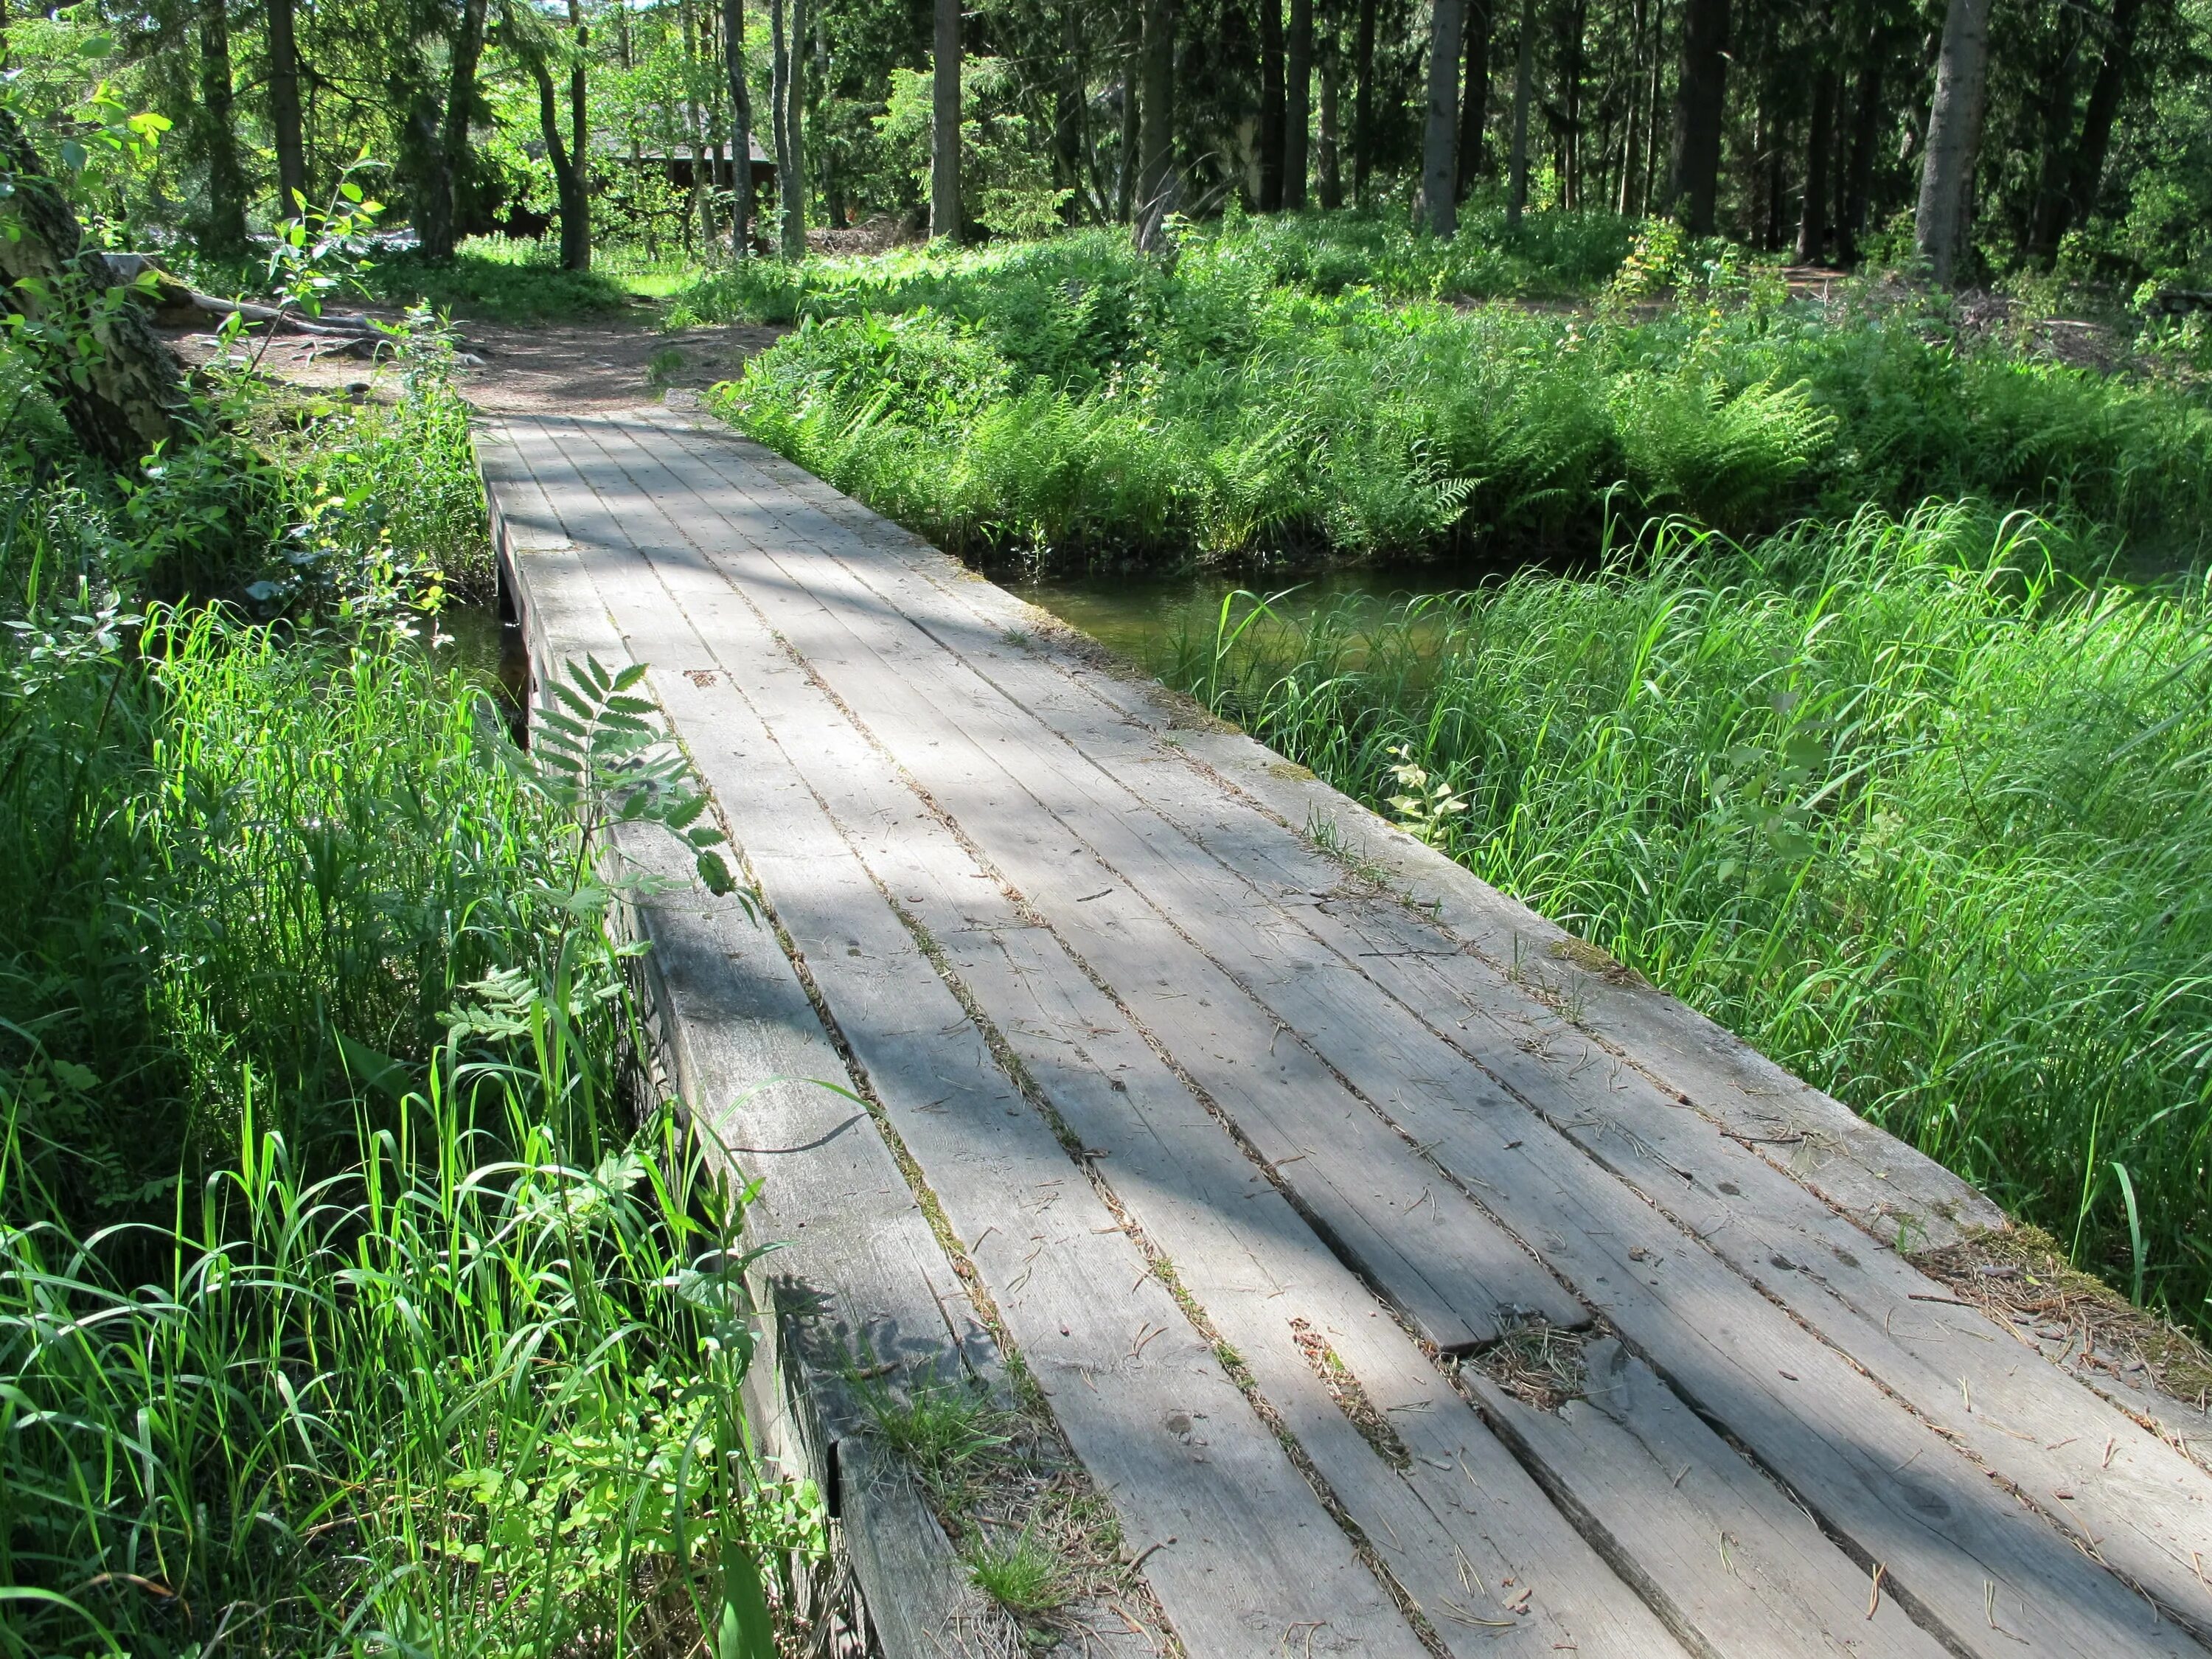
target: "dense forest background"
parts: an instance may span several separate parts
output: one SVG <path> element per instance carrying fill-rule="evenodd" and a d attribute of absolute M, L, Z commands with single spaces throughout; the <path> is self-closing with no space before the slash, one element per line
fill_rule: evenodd
<path fill-rule="evenodd" d="M 968 8 L 908 0 L 161 0 L 85 3 L 6 20 L 4 40 L 20 108 L 66 120 L 94 81 L 174 124 L 153 166 L 118 182 L 112 222 L 170 225 L 203 254 L 238 251 L 366 154 L 381 174 L 374 183 L 435 260 L 471 234 L 561 234 L 563 263 L 586 264 L 594 240 L 708 253 L 733 246 L 736 132 L 750 131 L 763 185 L 779 160 L 804 188 L 761 203 L 752 241 L 777 217 L 829 229 L 887 220 L 919 232 L 930 222 L 933 99 L 959 98 L 958 232 L 968 238 L 1140 218 L 1148 204 L 1191 214 L 1352 204 L 1438 221 L 1440 169 L 1453 199 L 1655 214 L 1813 263 L 1909 257 L 1931 142 L 1958 155 L 1960 231 L 1932 263 L 1967 283 L 2044 271 L 2119 288 L 2212 286 L 2212 6 L 2203 0 L 986 0 Z"/>

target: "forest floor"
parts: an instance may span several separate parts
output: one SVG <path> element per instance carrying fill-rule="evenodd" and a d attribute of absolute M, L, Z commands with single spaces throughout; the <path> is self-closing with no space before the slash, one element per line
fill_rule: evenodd
<path fill-rule="evenodd" d="M 458 325 L 459 350 L 480 362 L 460 368 L 456 383 L 469 402 L 484 413 L 605 411 L 659 402 L 670 389 L 701 390 L 738 375 L 744 361 L 790 331 L 781 325 L 708 325 L 672 334 L 657 330 L 651 320 L 659 313 L 641 307 L 635 317 L 607 316 L 578 323 L 511 325 L 471 319 Z M 258 368 L 271 378 L 326 392 L 354 391 L 392 401 L 399 394 L 398 371 L 386 361 L 372 362 L 333 349 L 329 339 L 286 335 L 269 343 Z M 194 367 L 210 361 L 220 347 L 216 335 L 206 331 L 164 331 L 166 338 Z M 368 315 L 396 323 L 400 313 L 371 309 Z"/>

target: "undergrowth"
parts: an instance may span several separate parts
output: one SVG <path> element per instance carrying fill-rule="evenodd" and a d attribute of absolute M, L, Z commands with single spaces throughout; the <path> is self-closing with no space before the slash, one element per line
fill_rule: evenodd
<path fill-rule="evenodd" d="M 1740 547 L 1674 520 L 1585 578 L 1526 573 L 1493 586 L 1389 604 L 1353 599 L 1253 620 L 1250 595 L 1183 632 L 1172 677 L 1295 758 L 1364 800 L 1990 1191 L 2013 1213 L 2047 1228 L 2083 1264 L 2185 1324 L 2212 1325 L 2212 586 L 2081 586 L 2057 568 L 2066 538 L 2035 520 L 1933 504 L 1899 520 L 1876 510 Z"/>
<path fill-rule="evenodd" d="M 740 266 L 679 298 L 672 321 L 741 315 L 800 324 L 714 399 L 731 422 L 892 517 L 963 553 L 1020 552 L 1041 567 L 1097 559 L 1359 558 L 1595 544 L 1607 514 L 1681 514 L 1736 535 L 1771 529 L 1808 511 L 1843 517 L 1869 501 L 1902 511 L 1929 494 L 1964 495 L 2069 514 L 2101 528 L 2100 559 L 2120 544 L 2173 556 L 2197 548 L 2212 498 L 2212 413 L 2172 387 L 2066 368 L 1962 334 L 1942 301 L 1869 289 L 1832 310 L 1789 299 L 1780 283 L 1730 253 L 1674 247 L 1659 265 L 1632 263 L 1597 304 L 1576 313 L 1455 301 L 1454 263 L 1492 258 L 1498 233 L 1479 223 L 1450 245 L 1401 237 L 1368 222 L 1312 216 L 1188 234 L 1173 259 L 1146 258 L 1106 232 L 973 251 Z M 1561 261 L 1595 272 L 1606 259 L 1576 254 Z"/>
<path fill-rule="evenodd" d="M 591 830 L 610 812 L 660 820 L 711 861 L 696 799 L 627 678 L 577 671 L 566 738 L 549 724 L 530 755 L 514 750 L 482 687 L 439 665 L 416 636 L 450 586 L 482 581 L 484 511 L 441 346 L 410 332 L 401 404 L 382 410 L 218 383 L 204 435 L 133 477 L 111 477 L 76 454 L 11 350 L 0 356 L 15 412 L 0 434 L 0 1654 L 135 1656 L 578 1653 L 769 1655 L 798 1616 L 826 1540 L 811 1491 L 763 1475 L 747 1443 L 738 1392 L 750 1354 L 744 1194 L 666 1114 L 641 1062 L 646 1047 Z"/>

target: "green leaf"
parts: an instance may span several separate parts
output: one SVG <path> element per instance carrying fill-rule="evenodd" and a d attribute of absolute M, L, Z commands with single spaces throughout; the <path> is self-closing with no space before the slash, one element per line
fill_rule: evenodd
<path fill-rule="evenodd" d="M 718 896 L 727 895 L 734 890 L 737 884 L 727 866 L 719 854 L 711 851 L 702 850 L 697 855 L 696 866 L 700 878 L 709 891 Z"/>

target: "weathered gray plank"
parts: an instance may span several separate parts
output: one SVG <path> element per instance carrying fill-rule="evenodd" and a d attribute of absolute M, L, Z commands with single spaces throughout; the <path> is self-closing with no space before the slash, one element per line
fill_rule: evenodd
<path fill-rule="evenodd" d="M 1083 918 L 1088 939 L 1084 954 L 1127 994 L 1143 996 L 1145 1025 L 1172 1055 L 1183 1074 L 1247 1126 L 1254 1147 L 1334 1243 L 1405 1311 L 1428 1340 L 1448 1350 L 1489 1340 L 1498 1333 L 1501 1310 L 1534 1311 L 1561 1325 L 1580 1322 L 1583 1312 L 1533 1261 L 1473 1208 L 1404 1157 L 1401 1143 L 1309 1052 L 1291 1041 L 1246 1041 L 1242 1000 L 1234 986 L 1150 910 L 1118 902 L 1128 896 L 1114 872 L 1079 855 L 1093 828 L 1005 816 L 988 792 L 973 808 L 981 818 L 1004 817 L 1007 831 L 1031 837 L 1041 877 L 1023 881 L 1032 898 Z M 757 592 L 775 627 L 799 627 L 818 600 L 781 578 Z M 742 525 L 744 508 L 725 478 L 709 481 L 724 494 L 713 506 L 722 517 Z M 817 672 L 830 672 L 844 647 L 830 644 L 806 653 Z M 928 673 L 938 648 L 917 634 L 916 673 Z M 696 477 L 666 482 L 672 489 L 698 484 Z M 832 580 L 836 567 L 827 561 L 814 568 Z M 1265 1101 L 1264 1113 L 1238 1113 Z"/>
<path fill-rule="evenodd" d="M 1812 1486 L 1833 1499 L 1874 1544 L 1923 1540 L 1926 1493 L 1919 1482 L 1880 1479 L 1850 1419 L 1868 1413 L 1879 1430 L 1869 1438 L 1896 1446 L 1905 1463 L 1941 1445 L 1798 1331 L 1783 1322 L 1707 1255 L 1711 1273 L 1685 1274 L 1713 1306 L 1738 1305 L 1751 1329 L 1776 1352 L 1813 1368 L 1816 1386 L 1796 1392 L 1826 1418 L 1830 1435 L 1803 1432 L 1802 1411 L 1789 1408 L 1732 1356 L 1712 1356 L 1676 1328 L 1685 1310 L 1641 1291 L 1618 1292 L 1617 1315 L 1650 1326 L 1638 1340 L 1676 1355 L 1675 1380 L 1692 1377 L 1717 1415 L 1743 1433 L 1740 1418 L 1763 1429 L 1754 1445 L 1772 1462 L 1815 1474 Z M 1184 923 L 1206 928 L 1216 954 L 1235 957 L 1253 977 L 1246 985 L 1317 1043 L 1326 1043 L 1331 1061 L 1391 1105 L 1404 1126 L 1439 1147 L 1452 1146 L 1462 1173 L 1477 1180 L 1513 1147 L 1494 1131 L 1478 1142 L 1441 1114 L 1465 1109 L 1453 1100 L 1487 1090 L 1493 1109 L 1508 1103 L 1472 1068 L 1449 1090 L 1435 1088 L 1433 1078 L 1411 1077 L 1390 1052 L 1398 1035 L 1307 1000 L 1296 988 L 1297 977 L 1255 986 L 1269 965 L 1267 955 L 1211 910 Z M 2085 1650 L 2127 1630 L 2141 1640 L 2144 1609 L 2031 1521 L 1986 1501 L 1979 1478 L 1952 1456 L 1942 1456 L 1932 1474 L 1951 1507 L 1947 1527 L 2004 1564 L 2000 1571 L 2023 1596 L 2051 1590 L 2013 1615 L 2046 1632 L 2057 1650 Z M 1549 1237 L 1549 1226 L 1587 1235 L 1620 1232 L 1595 1221 L 1628 1219 L 1612 1182 L 1591 1180 L 1589 1165 L 1565 1145 L 1528 1137 L 1562 1184 L 1559 1202 L 1536 1202 L 1519 1181 L 1493 1202 L 1503 1212 L 1518 1211 L 1537 1224 L 1524 1227 L 1524 1235 L 1539 1237 L 1556 1266 L 1565 1253 L 1565 1242 Z M 836 659 L 836 647 L 809 641 L 805 652 L 884 733 L 896 731 L 896 750 L 933 790 L 968 787 L 947 773 L 947 758 L 927 751 L 958 747 L 957 733 L 921 738 L 901 722 L 927 714 L 929 700 L 906 693 L 911 709 L 854 688 L 866 666 Z M 1971 1642 L 1969 1611 L 1986 1611 L 1983 1592 L 1991 1583 L 1952 1537 L 1929 1537 L 1917 1565 L 1928 1588 L 1939 1586 L 1954 1640 Z M 929 672 L 927 659 L 892 648 L 878 677 Z M 1679 1250 L 1685 1240 L 1671 1230 L 1653 1231 L 1648 1211 L 1629 1234 L 1644 1233 L 1665 1250 Z M 1600 1251 L 1597 1257 L 1624 1279 L 1638 1272 L 1626 1251 Z M 988 820 L 998 801 L 970 796 L 977 819 Z M 970 698 L 960 703 L 964 719 L 989 705 Z M 1148 887 L 1164 872 L 1156 867 L 1146 871 Z M 1805 1358 L 1797 1350 L 1810 1346 L 1815 1357 Z M 1864 1482 L 1864 1492 L 1841 1490 Z M 863 623 L 883 620 L 871 611 Z M 1452 1065 L 1426 1068 L 1451 1073 Z"/>
<path fill-rule="evenodd" d="M 866 1115 L 823 1085 L 850 1081 L 773 936 L 746 921 L 732 901 L 670 891 L 646 906 L 638 923 L 655 946 L 646 960 L 654 990 L 648 1000 L 680 1095 L 739 1169 L 765 1181 L 749 1219 L 752 1234 L 784 1243 L 754 1276 L 769 1318 L 747 1401 L 769 1457 L 817 1480 L 836 1507 L 878 1645 L 892 1659 L 938 1655 L 944 1632 L 958 1629 L 975 1652 L 1017 1653 L 1022 1644 L 1009 1620 L 978 1595 L 920 1492 L 874 1460 L 862 1436 L 868 1413 L 847 1373 L 855 1364 L 897 1365 L 907 1386 L 947 1386 L 974 1369 L 981 1387 L 1006 1389 L 996 1351 Z M 496 521 L 539 667 L 586 653 L 616 665 L 627 654 L 565 535 L 511 447 L 480 439 L 491 499 L 507 509 Z M 682 860 L 645 836 L 630 836 L 625 855 L 661 878 L 686 878 Z"/>
<path fill-rule="evenodd" d="M 2212 1534 L 2212 1484 L 2190 1462 L 2052 1368 L 2036 1364 L 1889 1250 L 1875 1249 L 1824 1206 L 1806 1202 L 1800 1188 L 1589 1037 L 1543 1010 L 1488 963 L 1457 950 L 1458 939 L 1394 903 L 1346 900 L 1298 913 L 1307 927 L 1521 1095 L 1595 1156 L 1620 1171 L 1728 1260 L 2022 1489 L 2046 1514 L 2200 1628 L 2212 1627 L 2212 1600 L 2200 1569 L 2202 1540 Z M 1055 700 L 1044 669 L 991 637 L 967 637 L 959 647 L 985 659 L 992 679 L 1112 772 L 1118 744 L 1123 779 L 1153 807 L 1176 815 L 1184 832 L 1282 901 L 1323 889 L 1332 872 L 1309 850 L 1232 811 L 1177 769 L 1151 764 L 1133 781 L 1129 732 Z M 955 602 L 980 605 L 995 589 L 963 582 L 947 590 Z M 912 607 L 911 590 L 897 590 L 869 570 L 869 579 Z"/>
<path fill-rule="evenodd" d="M 1526 960 L 1571 981 L 1585 1026 L 1725 1127 L 1754 1143 L 1783 1148 L 1790 1173 L 1893 1242 L 1901 1219 L 1917 1242 L 1947 1243 L 1966 1228 L 2004 1226 L 2003 1212 L 1969 1183 L 1795 1077 L 1729 1032 L 1662 992 L 1579 965 L 1577 943 L 1562 929 L 1480 882 L 1446 857 L 1389 824 L 1248 737 L 1180 720 L 1176 708 L 1142 677 L 1114 677 L 1063 658 L 1060 665 L 1121 714 L 1162 732 L 1175 729 L 1188 750 L 1294 827 L 1314 818 L 1343 822 L 1370 855 L 1442 908 L 1442 920 L 1501 969 Z M 669 422 L 696 442 L 738 449 L 747 461 L 876 550 L 896 558 L 999 629 L 1060 624 L 1000 588 L 970 580 L 957 562 L 757 445 L 684 422 Z"/>
<path fill-rule="evenodd" d="M 1076 1450 L 1108 1492 L 1133 1537 L 1168 1542 L 1144 1566 L 1187 1650 L 1194 1654 L 1272 1653 L 1293 1629 L 1379 1654 L 1414 1655 L 1419 1646 L 1337 1529 L 1042 1123 L 997 1069 L 981 1037 L 817 807 L 795 799 L 765 814 L 752 798 L 754 782 L 777 762 L 732 692 L 677 672 L 655 675 L 664 703 L 693 740 L 696 757 L 893 1123 L 925 1170 L 951 1224 L 962 1236 Z M 612 570 L 600 589 L 640 658 L 667 669 L 702 663 L 697 640 L 665 600 L 615 589 Z M 559 493 L 563 517 L 611 547 L 628 538 L 610 513 Z M 602 456 L 566 455 L 584 485 L 618 477 Z"/>
<path fill-rule="evenodd" d="M 1810 1517 L 1742 1460 L 1618 1341 L 1609 1338 L 1589 1345 L 1587 1395 L 1552 1413 L 1516 1400 L 1476 1374 L 1473 1383 L 1489 1418 L 1544 1471 L 1557 1496 L 1606 1541 L 1605 1556 L 1632 1575 L 1675 1628 L 1692 1631 L 1713 1654 L 1940 1659 L 1946 1650 L 1825 1537 Z"/>
<path fill-rule="evenodd" d="M 1045 931 L 1031 926 L 958 846 L 817 690 L 774 669 L 783 652 L 728 586 L 674 565 L 661 579 L 886 890 L 923 923 L 1082 1145 L 1109 1160 L 1094 1166 L 1232 1348 L 1386 1565 L 1430 1614 L 1447 1643 L 1550 1653 L 1564 1639 L 1585 1654 L 1657 1655 L 1669 1645 L 1647 1612 L 1602 1566 L 1422 1358 Z M 1291 1325 L 1300 1316 L 1322 1331 L 1395 1413 L 1416 1459 L 1402 1474 L 1383 1463 L 1326 1393 Z"/>
<path fill-rule="evenodd" d="M 852 1368 L 860 1366 L 870 1387 L 898 1395 L 969 1379 L 994 1398 L 1011 1395 L 998 1352 L 865 1114 L 811 1079 L 850 1082 L 774 939 L 698 891 L 664 893 L 646 907 L 640 930 L 652 939 L 649 1010 L 683 1093 L 740 1168 L 766 1182 L 751 1213 L 753 1236 L 779 1240 L 780 1249 L 754 1273 L 754 1290 L 769 1316 L 746 1386 L 748 1410 L 771 1462 L 814 1477 L 830 1497 L 877 1647 L 890 1658 L 1015 1656 L 1027 1647 L 1014 1623 L 976 1589 L 915 1483 L 879 1453 L 868 1434 L 871 1415 Z M 516 580 L 538 672 L 587 652 L 614 665 L 628 655 L 558 520 L 511 448 L 481 438 L 502 555 Z M 1158 1644 L 1140 1627 L 1103 1607 L 1085 1638 L 1112 1652 L 1153 1654 Z M 689 870 L 671 847 L 633 836 L 630 857 L 649 872 L 688 887 Z M 516 525 L 528 526 L 522 547 L 507 539 Z"/>

